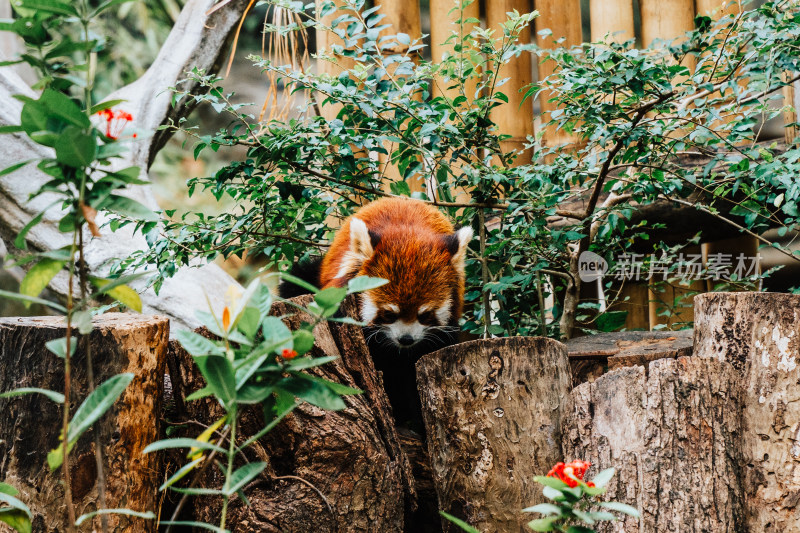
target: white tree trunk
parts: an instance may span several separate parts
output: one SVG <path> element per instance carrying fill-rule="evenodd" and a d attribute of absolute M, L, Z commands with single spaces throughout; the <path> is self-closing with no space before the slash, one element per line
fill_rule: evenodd
<path fill-rule="evenodd" d="M 153 64 L 141 78 L 111 95 L 106 99 L 127 99 L 120 107 L 134 116 L 133 127 L 153 131 L 169 117 L 176 118 L 189 112 L 187 108 L 172 109 L 170 87 L 175 86 L 194 67 L 212 71 L 230 33 L 242 15 L 247 2 L 231 2 L 210 15 L 206 14 L 215 4 L 215 0 L 189 0 Z M 183 268 L 171 279 L 166 281 L 158 296 L 151 289 L 141 293 L 145 313 L 160 314 L 172 317 L 174 328 L 199 326 L 194 316 L 195 310 L 207 308 L 206 294 L 213 305 L 221 304 L 226 289 L 236 282 L 216 265 L 210 264 L 197 268 Z M 39 212 L 53 201 L 48 194 L 29 202 L 29 195 L 39 190 L 49 177 L 36 169 L 33 164 L 0 178 L 0 236 L 9 251 L 14 250 L 13 240 L 23 227 Z M 102 236 L 93 238 L 86 233 L 86 258 L 91 269 L 102 272 L 113 259 L 128 257 L 132 252 L 147 248 L 144 238 L 124 228 L 113 234 L 106 228 L 101 230 Z M 12 96 L 20 94 L 36 97 L 34 91 L 10 68 L 2 68 L 0 75 L 0 126 L 18 124 L 22 104 Z M 23 134 L 4 135 L 0 144 L 0 169 L 28 159 L 53 156 L 49 149 L 33 143 Z M 49 210 L 40 224 L 27 234 L 29 249 L 40 251 L 68 245 L 69 236 L 58 231 L 58 221 L 63 215 L 57 207 Z M 167 131 L 161 131 L 144 140 L 134 143 L 130 152 L 116 164 L 120 168 L 136 165 L 142 168 L 142 177 L 147 179 L 147 170 L 156 153 L 170 135 Z M 150 185 L 129 187 L 126 194 L 153 209 L 157 207 Z M 66 276 L 57 276 L 50 287 L 56 294 L 64 295 L 67 288 Z"/>

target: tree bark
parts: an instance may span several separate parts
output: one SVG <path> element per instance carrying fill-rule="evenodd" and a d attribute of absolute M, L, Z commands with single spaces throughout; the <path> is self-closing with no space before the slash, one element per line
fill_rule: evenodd
<path fill-rule="evenodd" d="M 107 507 L 112 508 L 127 508 L 137 511 L 157 511 L 161 465 L 160 454 L 140 454 L 146 445 L 158 439 L 163 380 L 170 323 L 166 318 L 110 313 L 95 319 L 92 333 L 79 339 L 73 362 L 71 408 L 72 413 L 89 394 L 85 358 L 87 343 L 91 348 L 96 385 L 116 374 L 130 371 L 136 376 L 111 409 L 81 438 L 70 454 L 73 500 L 78 515 L 96 510 L 98 505 L 93 431 L 99 431 L 105 465 Z M 47 453 L 58 446 L 61 427 L 61 407 L 39 394 L 0 398 L 0 409 L 5 415 L 0 422 L 0 478 L 20 490 L 20 497 L 34 513 L 33 530 L 37 532 L 65 531 L 66 509 L 60 471 L 50 473 L 46 459 Z M 34 387 L 63 391 L 64 362 L 45 348 L 45 342 L 65 336 L 65 322 L 61 317 L 0 318 L 0 390 L 5 391 L 23 387 Z M 135 533 L 157 530 L 155 521 L 109 514 L 108 522 L 112 531 Z M 99 530 L 100 522 L 98 518 L 83 525 L 81 531 Z"/>
<path fill-rule="evenodd" d="M 245 489 L 250 506 L 236 499 L 227 510 L 233 532 L 400 532 L 416 507 L 416 496 L 410 465 L 393 424 L 390 408 L 373 365 L 360 327 L 338 323 L 324 323 L 315 328 L 316 344 L 312 351 L 312 356 L 337 355 L 340 359 L 309 371 L 314 375 L 360 389 L 363 394 L 344 397 L 347 409 L 333 413 L 304 403 L 247 451 L 248 460 L 266 461 L 269 465 L 264 474 Z M 176 394 L 189 394 L 205 385 L 188 354 L 178 347 L 175 352 L 181 377 L 171 375 Z M 207 399 L 187 404 L 186 420 L 195 420 L 207 425 L 217 420 L 222 413 L 213 401 Z M 196 499 L 192 519 L 212 523 L 219 522 L 220 498 Z M 255 408 L 244 411 L 237 434 L 242 442 L 264 427 L 262 412 Z M 296 309 L 284 303 L 275 303 L 271 314 L 281 316 L 294 314 Z M 219 487 L 223 481 L 219 474 L 209 472 L 203 482 L 204 486 Z M 296 314 L 287 319 L 287 324 L 294 330 L 304 318 Z M 343 305 L 345 315 L 356 311 L 352 298 Z M 302 306 L 312 301 L 310 295 L 292 299 Z M 188 434 L 195 436 L 203 430 L 193 426 Z"/>
<path fill-rule="evenodd" d="M 742 438 L 741 406 L 742 396 L 738 375 L 729 363 L 691 357 L 683 357 L 676 360 L 664 359 L 651 363 L 648 376 L 642 366 L 619 369 L 574 389 L 571 395 L 572 406 L 564 420 L 563 454 L 567 460 L 580 459 L 591 461 L 592 467 L 587 479 L 605 468 L 616 467 L 616 474 L 609 484 L 605 499 L 627 503 L 641 510 L 641 519 L 627 517 L 619 522 L 593 526 L 601 533 L 614 531 L 658 533 L 687 532 L 744 532 L 744 502 L 741 473 L 742 458 L 739 444 Z"/>
<path fill-rule="evenodd" d="M 672 332 L 660 331 L 635 331 L 602 333 L 595 335 L 573 338 L 566 342 L 573 379 L 573 387 L 589 381 L 593 381 L 608 371 L 629 366 L 642 365 L 647 368 L 652 361 L 664 358 L 674 358 L 692 355 L 692 329 Z"/>
<path fill-rule="evenodd" d="M 742 444 L 744 460 L 742 464 L 746 489 L 747 519 L 749 530 L 767 533 L 800 533 L 800 413 L 800 370 L 797 359 L 800 346 L 800 296 L 785 294 L 751 293 L 711 293 L 695 297 L 695 355 L 729 362 L 739 373 L 744 391 L 744 400 Z"/>
<path fill-rule="evenodd" d="M 560 448 L 562 407 L 570 389 L 570 375 L 565 346 L 551 339 L 518 337 L 473 341 L 446 348 L 425 356 L 417 364 L 418 382 L 428 440 L 428 448 L 440 509 L 465 520 L 484 532 L 526 531 L 525 523 L 531 519 L 520 512 L 522 508 L 542 501 L 541 492 L 533 477 L 547 472 L 551 466 L 562 458 Z M 444 531 L 455 531 L 447 522 Z"/>

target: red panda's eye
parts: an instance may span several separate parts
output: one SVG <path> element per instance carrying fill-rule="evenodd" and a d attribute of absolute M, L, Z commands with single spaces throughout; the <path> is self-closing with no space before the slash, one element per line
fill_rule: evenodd
<path fill-rule="evenodd" d="M 435 314 L 431 311 L 426 311 L 418 315 L 418 320 L 421 324 L 425 325 L 429 325 L 429 326 L 437 324 L 437 320 Z"/>
<path fill-rule="evenodd" d="M 377 322 L 382 323 L 391 323 L 396 321 L 399 315 L 394 312 L 386 310 L 380 310 L 377 316 Z"/>

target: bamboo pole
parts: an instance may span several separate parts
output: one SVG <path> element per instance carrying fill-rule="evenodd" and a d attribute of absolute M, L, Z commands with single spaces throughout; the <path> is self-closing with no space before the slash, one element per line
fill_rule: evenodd
<path fill-rule="evenodd" d="M 404 32 L 409 36 L 412 43 L 422 37 L 421 29 L 420 8 L 418 0 L 412 0 L 405 2 L 395 1 L 375 2 L 381 6 L 379 13 L 387 15 L 380 24 L 387 24 L 391 26 L 383 31 L 383 35 L 396 35 Z M 378 154 L 382 174 L 388 183 L 402 181 L 402 176 L 397 166 L 391 163 L 391 154 L 398 147 L 393 143 L 385 143 L 384 146 L 389 154 Z M 425 186 L 424 180 L 420 178 L 407 181 L 412 192 L 424 190 Z M 401 45 L 384 51 L 385 55 L 402 54 L 407 51 L 409 45 Z"/>
<path fill-rule="evenodd" d="M 333 76 L 339 76 L 343 71 L 352 69 L 355 65 L 355 61 L 351 58 L 338 56 L 335 63 L 330 61 L 319 59 L 316 60 L 318 73 Z M 317 54 L 324 52 L 329 52 L 331 45 L 342 45 L 344 41 L 332 31 L 316 30 L 316 42 Z M 320 99 L 320 110 L 323 117 L 327 120 L 331 120 L 335 118 L 341 109 L 341 106 L 333 104 L 322 105 L 324 99 Z M 333 20 L 342 15 L 342 11 L 337 8 L 346 5 L 345 0 L 334 0 L 337 10 L 321 18 L 320 22 L 326 26 L 330 26 Z M 324 0 L 317 0 L 317 10 L 319 10 L 324 2 Z"/>
<path fill-rule="evenodd" d="M 609 41 L 621 43 L 635 37 L 634 17 L 633 0 L 590 0 L 591 40 L 595 42 L 603 39 L 610 33 Z"/>
<path fill-rule="evenodd" d="M 497 126 L 500 133 L 512 136 L 500 144 L 504 152 L 519 151 L 515 164 L 520 165 L 529 164 L 532 160 L 532 151 L 524 148 L 528 136 L 533 134 L 533 104 L 530 98 L 523 103 L 524 89 L 532 83 L 532 72 L 531 55 L 523 53 L 500 66 L 497 77 L 498 81 L 508 78 L 507 82 L 495 90 L 507 95 L 508 103 L 492 110 L 491 119 Z M 492 0 L 486 3 L 486 19 L 488 28 L 495 30 L 495 36 L 502 35 L 502 31 L 499 26 L 508 19 L 506 13 L 516 10 L 521 13 L 529 12 L 530 6 L 528 0 Z M 530 27 L 520 32 L 519 41 L 525 43 L 531 40 Z"/>
<path fill-rule="evenodd" d="M 461 0 L 430 0 L 430 21 L 431 57 L 434 62 L 438 62 L 447 54 L 451 55 L 456 53 L 453 42 L 445 43 L 455 32 L 464 36 L 469 35 L 478 24 L 472 22 L 459 25 L 457 21 L 471 19 L 480 20 L 479 0 L 474 0 L 471 4 L 461 7 Z M 458 91 L 447 89 L 442 80 L 436 79 L 432 88 L 433 97 L 445 94 L 450 98 L 458 97 Z M 474 98 L 478 80 L 474 78 L 465 83 L 465 94 L 470 103 Z"/>
<path fill-rule="evenodd" d="M 471 19 L 480 20 L 480 0 L 475 0 L 470 4 L 464 6 L 462 0 L 430 0 L 430 19 L 431 57 L 434 62 L 440 61 L 448 54 L 456 54 L 454 47 L 456 42 L 444 43 L 453 36 L 454 32 L 461 36 L 469 35 L 480 23 L 471 22 L 458 24 L 459 20 L 464 21 Z M 445 81 L 438 77 L 433 80 L 432 93 L 433 97 L 444 96 L 452 100 L 459 96 L 460 90 L 456 88 L 447 89 L 447 85 L 453 85 L 454 81 Z M 468 99 L 462 106 L 470 106 L 476 96 L 478 77 L 463 80 L 464 86 L 464 96 Z M 469 203 L 470 193 L 462 188 L 456 190 L 445 184 L 459 203 Z M 433 187 L 435 196 L 436 183 Z M 461 164 L 456 163 L 460 169 Z M 455 175 L 455 169 L 451 169 Z"/>
<path fill-rule="evenodd" d="M 568 47 L 578 45 L 583 41 L 582 32 L 580 0 L 535 0 L 535 6 L 540 16 L 536 19 L 537 43 L 542 48 Z M 543 133 L 542 143 L 549 146 L 567 144 L 575 140 L 574 136 L 551 128 L 546 128 Z M 540 120 L 543 125 L 550 120 L 550 112 L 555 110 L 555 105 L 547 101 L 550 97 L 547 92 L 542 92 L 539 97 L 541 113 Z M 538 80 L 542 80 L 554 72 L 555 66 L 553 61 L 544 61 L 540 60 L 538 64 Z M 540 30 L 549 29 L 553 32 L 551 36 L 538 35 Z M 563 37 L 565 41 L 561 44 L 555 44 L 556 40 Z"/>
<path fill-rule="evenodd" d="M 674 39 L 693 29 L 695 11 L 694 0 L 640 0 L 642 37 L 643 45 L 648 46 L 656 39 Z"/>

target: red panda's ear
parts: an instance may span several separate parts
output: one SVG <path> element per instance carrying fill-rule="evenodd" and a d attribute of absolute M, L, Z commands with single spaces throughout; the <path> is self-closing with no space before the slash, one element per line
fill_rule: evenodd
<path fill-rule="evenodd" d="M 447 248 L 452 257 L 451 262 L 458 272 L 463 274 L 465 266 L 466 253 L 469 243 L 473 236 L 473 231 L 471 227 L 465 226 L 456 231 L 455 233 L 446 237 Z"/>
<path fill-rule="evenodd" d="M 371 257 L 374 251 L 373 246 L 373 240 L 372 235 L 363 221 L 357 218 L 351 218 L 349 228 L 350 236 L 350 243 L 349 250 L 355 262 L 362 263 Z"/>

